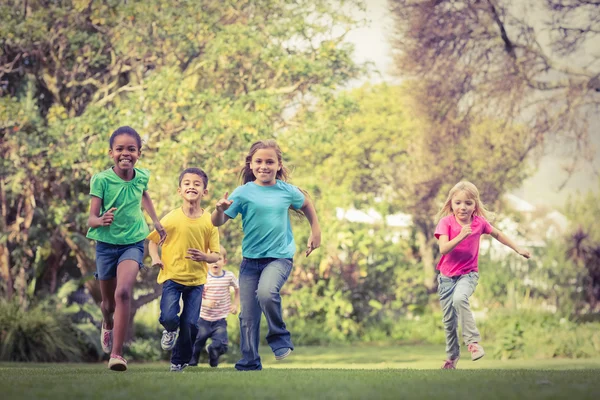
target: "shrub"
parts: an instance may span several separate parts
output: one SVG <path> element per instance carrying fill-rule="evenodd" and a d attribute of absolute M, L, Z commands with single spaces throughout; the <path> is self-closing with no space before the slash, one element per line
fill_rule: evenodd
<path fill-rule="evenodd" d="M 78 331 L 72 325 L 70 320 L 65 316 L 43 305 L 36 306 L 24 312 L 15 302 L 0 301 L 0 340 L 2 344 L 0 348 L 0 360 L 6 361 L 57 362 L 75 362 L 82 361 L 85 357 L 80 344 Z"/>

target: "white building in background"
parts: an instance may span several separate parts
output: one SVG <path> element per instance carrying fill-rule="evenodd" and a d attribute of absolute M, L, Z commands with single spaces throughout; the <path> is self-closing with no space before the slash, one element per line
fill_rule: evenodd
<path fill-rule="evenodd" d="M 552 210 L 545 214 L 535 206 L 519 197 L 512 194 L 505 194 L 502 198 L 506 207 L 522 216 L 522 222 L 518 223 L 508 217 L 498 218 L 491 222 L 495 227 L 504 232 L 516 242 L 528 248 L 545 247 L 548 240 L 556 238 L 565 233 L 568 228 L 568 218 L 558 211 Z M 384 218 L 380 213 L 373 208 L 365 210 L 358 210 L 354 208 L 346 209 L 337 207 L 336 212 L 337 220 L 346 220 L 350 222 L 369 224 L 384 224 L 391 228 L 391 238 L 394 243 L 409 237 L 412 226 L 412 216 L 401 212 L 389 215 Z M 502 258 L 511 253 L 511 249 L 494 240 L 484 240 L 480 243 L 482 252 L 491 251 L 493 257 Z M 520 232 L 524 232 L 523 236 Z"/>

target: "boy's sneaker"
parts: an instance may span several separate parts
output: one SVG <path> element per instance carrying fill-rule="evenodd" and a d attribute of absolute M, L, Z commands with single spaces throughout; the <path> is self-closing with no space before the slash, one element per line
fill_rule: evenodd
<path fill-rule="evenodd" d="M 218 350 L 209 345 L 208 344 L 205 348 L 209 356 L 209 365 L 212 367 L 217 367 L 219 362 L 219 358 L 220 354 L 219 354 Z"/>
<path fill-rule="evenodd" d="M 283 360 L 291 354 L 292 350 L 291 348 L 281 348 L 274 351 L 275 359 L 279 361 Z"/>
<path fill-rule="evenodd" d="M 186 363 L 182 364 L 171 364 L 170 368 L 170 372 L 183 372 L 184 368 L 188 366 L 188 364 L 184 364 Z"/>
<path fill-rule="evenodd" d="M 441 368 L 442 369 L 456 369 L 456 366 L 459 360 L 459 357 L 458 357 L 454 359 L 448 359 L 446 360 Z"/>
<path fill-rule="evenodd" d="M 165 330 L 163 330 L 163 332 L 161 340 L 161 347 L 162 349 L 167 351 L 172 350 L 175 345 L 178 335 L 178 331 L 169 332 Z"/>
<path fill-rule="evenodd" d="M 122 356 L 114 354 L 111 354 L 110 359 L 108 363 L 108 367 L 110 370 L 117 371 L 125 371 L 127 368 L 127 362 Z"/>
<path fill-rule="evenodd" d="M 101 331 L 101 346 L 104 353 L 110 354 L 112 349 L 112 330 L 109 330 L 104 328 L 104 324 L 102 322 Z"/>
<path fill-rule="evenodd" d="M 478 360 L 484 356 L 485 354 L 483 347 L 476 342 L 468 345 L 468 350 L 471 354 L 472 361 L 474 361 Z"/>

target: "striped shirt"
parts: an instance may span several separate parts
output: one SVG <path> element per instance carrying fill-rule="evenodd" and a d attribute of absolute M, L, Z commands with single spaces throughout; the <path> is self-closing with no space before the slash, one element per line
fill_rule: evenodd
<path fill-rule="evenodd" d="M 232 272 L 223 270 L 223 274 L 220 276 L 214 276 L 209 272 L 207 277 L 207 281 L 204 286 L 202 298 L 203 302 L 200 313 L 201 318 L 208 321 L 215 321 L 226 318 L 230 312 L 231 302 L 231 295 L 230 288 L 239 289 L 239 285 L 238 280 Z M 203 306 L 206 300 L 211 300 L 216 303 L 216 307 L 211 308 Z"/>

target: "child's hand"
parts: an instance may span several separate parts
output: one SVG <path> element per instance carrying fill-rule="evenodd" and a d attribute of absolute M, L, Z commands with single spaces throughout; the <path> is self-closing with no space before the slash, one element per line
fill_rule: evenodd
<path fill-rule="evenodd" d="M 207 259 L 207 254 L 197 249 L 189 248 L 187 251 L 188 255 L 184 258 L 190 259 L 194 261 L 200 262 L 208 260 Z"/>
<path fill-rule="evenodd" d="M 152 265 L 152 267 L 160 267 L 161 271 L 162 269 L 163 271 L 164 265 L 161 259 L 152 259 L 151 263 Z"/>
<path fill-rule="evenodd" d="M 111 208 L 105 213 L 100 217 L 100 222 L 101 226 L 107 226 L 111 225 L 114 219 L 114 211 L 118 209 L 114 207 L 112 208 Z"/>
<path fill-rule="evenodd" d="M 307 244 L 306 257 L 307 257 L 311 254 L 313 250 L 319 247 L 321 242 L 321 233 L 320 231 L 315 233 L 311 232 L 311 234 L 309 237 Z"/>
<path fill-rule="evenodd" d="M 230 206 L 233 202 L 233 200 L 228 200 L 228 192 L 226 192 L 222 198 L 216 203 L 216 207 L 217 211 L 222 212 L 226 211 Z"/>
<path fill-rule="evenodd" d="M 154 224 L 155 230 L 158 232 L 160 239 L 158 243 L 158 246 L 161 246 L 163 244 L 167 237 L 167 235 L 166 231 L 160 222 L 158 222 Z"/>
<path fill-rule="evenodd" d="M 218 302 L 215 300 L 203 300 L 202 305 L 202 307 L 213 308 L 217 307 L 218 306 Z"/>
<path fill-rule="evenodd" d="M 237 305 L 233 304 L 232 304 L 230 308 L 230 313 L 235 314 L 237 314 L 238 309 Z"/>
<path fill-rule="evenodd" d="M 460 234 L 463 238 L 463 239 L 467 237 L 472 233 L 472 229 L 470 224 L 462 227 Z"/>
<path fill-rule="evenodd" d="M 531 256 L 530 252 L 524 249 L 519 248 L 518 250 L 517 248 L 517 253 L 527 259 L 529 259 Z"/>

